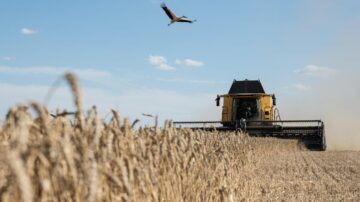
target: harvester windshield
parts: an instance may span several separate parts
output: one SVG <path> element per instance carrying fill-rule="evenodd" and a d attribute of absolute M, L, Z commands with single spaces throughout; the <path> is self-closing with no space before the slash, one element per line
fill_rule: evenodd
<path fill-rule="evenodd" d="M 243 119 L 250 120 L 258 120 L 259 118 L 260 111 L 259 104 L 259 100 L 256 98 L 238 98 L 233 100 L 233 107 L 235 120 L 239 120 Z"/>

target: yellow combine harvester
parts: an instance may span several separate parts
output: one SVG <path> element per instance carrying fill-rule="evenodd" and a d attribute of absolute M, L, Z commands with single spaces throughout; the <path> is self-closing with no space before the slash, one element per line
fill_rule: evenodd
<path fill-rule="evenodd" d="M 279 112 L 276 106 L 276 99 L 275 94 L 266 94 L 259 80 L 246 80 L 238 81 L 234 80 L 228 94 L 218 95 L 216 99 L 216 105 L 220 106 L 220 99 L 223 98 L 223 104 L 222 117 L 221 121 L 212 121 L 174 122 L 175 126 L 181 127 L 191 125 L 191 128 L 195 130 L 199 129 L 204 130 L 217 130 L 221 131 L 228 130 L 240 130 L 246 132 L 251 136 L 264 137 L 273 137 L 295 139 L 300 139 L 310 149 L 326 151 L 326 143 L 324 129 L 324 123 L 320 120 L 281 120 Z"/>

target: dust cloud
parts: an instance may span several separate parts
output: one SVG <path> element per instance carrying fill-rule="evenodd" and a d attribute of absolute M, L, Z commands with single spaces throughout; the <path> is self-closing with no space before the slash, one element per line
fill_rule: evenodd
<path fill-rule="evenodd" d="M 360 150 L 360 109 L 359 105 L 360 95 L 360 72 L 355 70 L 351 71 L 345 70 L 332 77 L 318 82 L 312 85 L 312 89 L 308 92 L 283 94 L 279 100 L 279 108 L 282 115 L 282 119 L 320 119 L 324 121 L 328 148 L 330 150 Z"/>
<path fill-rule="evenodd" d="M 359 105 L 360 95 L 360 82 L 359 71 L 353 71 L 351 72 L 344 72 L 336 78 L 320 86 L 320 101 L 323 105 L 321 108 L 324 115 L 324 121 L 326 121 L 326 132 L 329 148 L 339 150 L 360 150 L 360 109 Z"/>

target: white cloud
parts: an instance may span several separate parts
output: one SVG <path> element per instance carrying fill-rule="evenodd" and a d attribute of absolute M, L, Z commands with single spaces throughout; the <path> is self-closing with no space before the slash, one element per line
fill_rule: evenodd
<path fill-rule="evenodd" d="M 167 64 L 167 61 L 165 57 L 161 56 L 156 56 L 150 55 L 148 59 L 149 63 L 157 68 L 157 69 L 167 71 L 175 70 L 175 68 Z"/>
<path fill-rule="evenodd" d="M 175 70 L 175 68 L 167 64 L 164 63 L 157 66 L 157 68 L 161 70 L 168 71 Z"/>
<path fill-rule="evenodd" d="M 44 66 L 36 67 L 16 67 L 4 66 L 0 66 L 0 73 L 5 74 L 26 74 L 47 75 L 61 75 L 69 71 L 76 73 L 81 78 L 89 80 L 98 80 L 110 78 L 113 75 L 109 72 L 95 69 L 79 69 L 63 67 Z"/>
<path fill-rule="evenodd" d="M 295 73 L 296 73 L 311 77 L 321 77 L 323 78 L 335 75 L 336 74 L 336 70 L 332 68 L 323 66 L 313 65 L 308 65 L 300 69 L 295 71 Z"/>
<path fill-rule="evenodd" d="M 158 69 L 167 71 L 171 70 L 175 70 L 176 68 L 168 64 L 167 59 L 163 56 L 156 56 L 150 55 L 148 59 L 149 63 L 154 66 Z M 179 60 L 181 59 L 176 59 L 175 62 L 175 64 L 180 65 L 182 65 L 190 67 L 199 67 L 204 66 L 204 62 L 191 59 Z"/>
<path fill-rule="evenodd" d="M 6 56 L 8 57 L 2 57 L 1 59 L 5 61 L 12 61 L 16 60 L 16 57 L 12 57 Z"/>
<path fill-rule="evenodd" d="M 184 64 L 188 66 L 199 67 L 204 66 L 204 63 L 202 61 L 198 61 L 190 59 L 185 59 Z"/>
<path fill-rule="evenodd" d="M 288 86 L 284 88 L 288 90 L 303 91 L 307 91 L 312 89 L 312 87 L 310 86 L 299 83 L 295 83 L 297 84 L 293 84 L 289 86 Z"/>
<path fill-rule="evenodd" d="M 161 56 L 156 56 L 150 55 L 149 57 L 149 61 L 151 65 L 159 65 L 165 63 L 167 63 L 167 61 L 165 57 Z"/>
<path fill-rule="evenodd" d="M 179 60 L 181 59 L 177 59 L 176 58 L 175 63 L 179 65 L 183 65 L 191 67 L 200 67 L 205 65 L 204 62 L 200 61 L 198 61 L 191 59 Z"/>
<path fill-rule="evenodd" d="M 29 35 L 37 34 L 38 32 L 38 30 L 35 30 L 27 28 L 23 28 L 20 30 L 22 34 Z"/>

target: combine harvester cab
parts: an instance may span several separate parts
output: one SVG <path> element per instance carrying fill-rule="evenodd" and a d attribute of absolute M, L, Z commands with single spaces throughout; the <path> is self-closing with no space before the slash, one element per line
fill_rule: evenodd
<path fill-rule="evenodd" d="M 260 81 L 258 80 L 246 80 L 238 81 L 234 80 L 228 94 L 218 95 L 216 99 L 216 105 L 220 107 L 220 99 L 223 98 L 222 121 L 207 121 L 185 122 L 174 122 L 175 126 L 183 127 L 188 126 L 193 129 L 210 130 L 217 130 L 221 131 L 226 130 L 240 130 L 246 132 L 251 136 L 262 137 L 271 137 L 291 139 L 298 139 L 302 141 L 308 149 L 326 151 L 326 143 L 324 129 L 324 123 L 320 120 L 281 120 L 279 111 L 276 107 L 276 98 L 274 94 L 266 94 Z"/>

